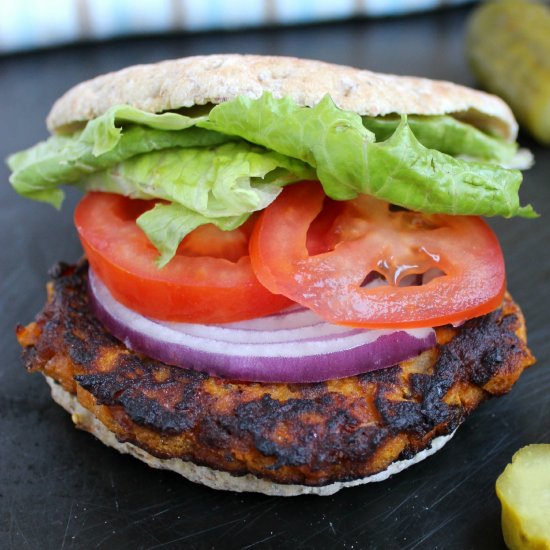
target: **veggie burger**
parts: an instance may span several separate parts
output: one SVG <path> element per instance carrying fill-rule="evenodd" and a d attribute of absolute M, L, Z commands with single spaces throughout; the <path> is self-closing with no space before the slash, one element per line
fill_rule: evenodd
<path fill-rule="evenodd" d="M 517 125 L 508 107 L 496 97 L 446 82 L 381 74 L 314 61 L 280 57 L 213 55 L 132 67 L 79 84 L 57 101 L 46 120 L 53 137 L 9 158 L 12 185 L 21 195 L 59 207 L 63 199 L 62 184 L 76 185 L 86 193 L 75 210 L 75 224 L 87 258 L 74 265 L 59 264 L 52 271 L 47 303 L 32 324 L 16 328 L 27 370 L 44 374 L 56 401 L 72 414 L 73 423 L 120 451 L 214 488 L 282 495 L 331 494 L 343 487 L 384 479 L 438 450 L 481 401 L 509 392 L 523 370 L 535 361 L 527 347 L 523 314 L 506 291 L 503 255 L 493 231 L 479 216 L 535 217 L 532 207 L 519 205 L 518 191 L 528 156 L 515 145 Z"/>

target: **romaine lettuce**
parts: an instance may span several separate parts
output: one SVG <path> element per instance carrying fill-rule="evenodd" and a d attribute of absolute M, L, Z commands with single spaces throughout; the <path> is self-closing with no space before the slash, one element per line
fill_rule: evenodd
<path fill-rule="evenodd" d="M 159 198 L 171 203 L 160 205 L 141 216 L 137 222 L 161 253 L 160 265 L 164 265 L 172 258 L 180 242 L 189 231 L 202 224 L 213 223 L 222 229 L 233 229 L 245 221 L 251 213 L 267 207 L 277 196 L 284 185 L 301 180 L 315 178 L 315 171 L 306 164 L 298 160 L 240 141 L 207 148 L 172 148 L 140 155 L 127 160 L 109 169 L 81 179 L 79 184 L 86 190 L 113 192 L 141 199 Z M 176 219 L 182 216 L 187 219 Z"/>
<path fill-rule="evenodd" d="M 507 165 L 515 156 L 517 152 L 517 144 L 505 141 L 501 138 L 487 134 L 469 124 L 447 115 L 427 116 L 412 115 L 407 117 L 407 122 L 415 137 L 425 148 L 434 149 L 452 156 L 462 156 L 483 161 L 491 161 Z M 363 117 L 363 124 L 375 134 L 377 142 L 384 141 L 392 136 L 401 122 L 401 116 L 389 116 L 387 117 Z"/>
<path fill-rule="evenodd" d="M 225 135 L 195 127 L 189 127 L 185 130 L 173 131 L 132 124 L 121 132 L 119 127 L 116 133 L 111 126 L 112 133 L 107 132 L 105 124 L 92 125 L 92 123 L 103 121 L 101 117 L 90 123 L 83 132 L 70 136 L 54 136 L 27 150 L 14 154 L 8 158 L 8 165 L 13 172 L 10 181 L 15 190 L 25 197 L 50 203 L 59 209 L 65 194 L 58 188 L 62 185 L 76 183 L 87 175 L 96 173 L 137 155 L 171 147 L 209 147 L 236 139 Z"/>
<path fill-rule="evenodd" d="M 523 177 L 519 171 L 506 169 L 496 164 L 469 162 L 423 146 L 415 136 L 404 116 L 390 138 L 382 142 L 374 142 L 375 135 L 364 127 L 360 115 L 339 110 L 328 96 L 312 108 L 298 106 L 289 98 L 277 100 L 267 93 L 257 100 L 240 98 L 215 106 L 206 120 L 198 122 L 199 126 L 227 134 L 235 135 L 283 154 L 294 156 L 314 167 L 327 195 L 335 199 L 350 199 L 362 193 L 414 210 L 462 215 L 492 215 L 533 217 L 535 213 L 531 207 L 520 207 L 517 193 Z"/>
<path fill-rule="evenodd" d="M 204 223 L 213 223 L 225 230 L 233 229 L 245 221 L 252 212 L 266 207 L 286 184 L 302 179 L 319 178 L 327 195 L 343 201 L 365 193 L 413 210 L 469 215 L 536 216 L 532 207 L 520 207 L 518 195 L 521 173 L 498 166 L 515 155 L 516 147 L 448 116 L 363 118 L 357 114 L 338 109 L 328 96 L 313 107 L 301 107 L 289 98 L 277 99 L 267 93 L 256 99 L 240 97 L 205 110 L 199 117 L 177 113 L 152 114 L 127 106 L 115 106 L 70 136 L 59 135 L 10 157 L 8 163 L 13 172 L 10 181 L 19 194 L 59 206 L 63 199 L 62 184 L 75 184 L 85 190 L 109 191 L 137 198 L 157 198 L 166 201 L 141 216 L 137 221 L 161 253 L 160 264 L 164 265 L 173 255 L 179 243 L 189 231 Z M 476 163 L 463 160 L 461 156 L 479 159 Z"/>

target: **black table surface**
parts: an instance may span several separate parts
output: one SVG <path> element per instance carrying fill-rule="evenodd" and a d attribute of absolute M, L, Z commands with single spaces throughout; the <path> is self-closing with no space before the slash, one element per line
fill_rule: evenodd
<path fill-rule="evenodd" d="M 8 169 L 0 164 L 0 332 L 2 356 L 0 371 L 0 548 L 9 548 L 321 548 L 501 548 L 500 507 L 494 492 L 495 480 L 518 447 L 531 443 L 550 442 L 550 334 L 548 326 L 550 264 L 548 250 L 550 239 L 550 152 L 520 133 L 520 143 L 533 151 L 537 164 L 526 173 L 521 193 L 523 203 L 531 202 L 542 216 L 535 221 L 491 219 L 505 252 L 509 288 L 523 308 L 528 324 L 530 344 L 538 359 L 507 396 L 486 403 L 469 418 L 442 452 L 385 482 L 344 490 L 334 496 L 283 498 L 215 491 L 189 482 L 172 473 L 153 470 L 134 459 L 103 446 L 90 435 L 74 429 L 68 415 L 51 400 L 43 378 L 24 372 L 13 330 L 17 322 L 30 322 L 43 303 L 47 269 L 59 260 L 74 261 L 82 254 L 72 226 L 72 211 L 79 194 L 71 192 L 61 211 L 18 197 L 8 185 Z M 53 101 L 71 85 L 100 73 L 137 63 L 197 54 L 232 52 L 291 55 L 320 59 L 383 71 L 445 79 L 476 86 L 463 55 L 463 37 L 469 7 L 404 18 L 343 23 L 311 27 L 133 39 L 98 45 L 88 45 L 0 58 L 0 158 L 48 136 L 43 121 Z"/>

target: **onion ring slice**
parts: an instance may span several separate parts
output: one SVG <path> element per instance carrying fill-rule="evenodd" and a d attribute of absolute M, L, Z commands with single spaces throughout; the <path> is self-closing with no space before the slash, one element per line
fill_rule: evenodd
<path fill-rule="evenodd" d="M 123 342 L 129 348 L 171 365 L 209 373 L 216 376 L 240 381 L 302 383 L 317 382 L 346 377 L 388 367 L 417 355 L 435 345 L 435 331 L 430 328 L 403 330 L 379 330 L 357 329 L 328 323 L 309 310 L 291 308 L 286 312 L 250 321 L 218 325 L 203 325 L 183 323 L 168 323 L 142 316 L 116 301 L 102 281 L 89 269 L 89 292 L 92 310 L 111 334 Z"/>

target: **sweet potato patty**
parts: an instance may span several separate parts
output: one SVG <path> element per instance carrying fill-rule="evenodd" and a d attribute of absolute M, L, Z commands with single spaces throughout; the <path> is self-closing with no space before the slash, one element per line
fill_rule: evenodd
<path fill-rule="evenodd" d="M 359 478 L 381 471 L 395 460 L 409 458 L 430 445 L 432 438 L 450 433 L 487 397 L 508 393 L 522 371 L 535 361 L 526 346 L 524 321 L 518 306 L 507 295 L 500 310 L 468 322 L 458 328 L 446 327 L 437 329 L 438 345 L 415 358 L 386 369 L 344 379 L 312 384 L 248 383 L 226 380 L 190 370 L 173 367 L 131 351 L 109 334 L 89 310 L 87 291 L 87 263 L 75 266 L 59 265 L 52 274 L 48 302 L 33 324 L 17 328 L 18 340 L 24 348 L 24 361 L 28 371 L 39 371 L 57 381 L 122 441 L 130 442 L 159 458 L 177 458 L 239 475 L 250 473 L 270 481 L 317 486 Z"/>

